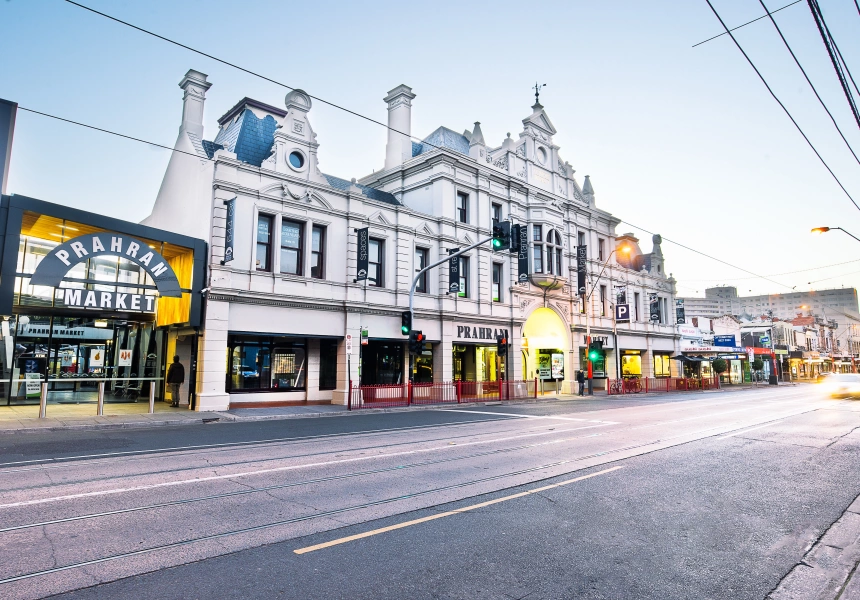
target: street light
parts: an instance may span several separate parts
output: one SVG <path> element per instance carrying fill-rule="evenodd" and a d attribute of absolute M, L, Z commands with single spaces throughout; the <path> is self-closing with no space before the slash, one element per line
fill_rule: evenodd
<path fill-rule="evenodd" d="M 852 234 L 846 230 L 840 227 L 817 227 L 811 229 L 811 233 L 816 233 L 821 234 L 827 232 L 831 230 L 838 230 L 842 231 L 856 240 L 860 242 L 860 238 Z"/>
<path fill-rule="evenodd" d="M 605 270 L 613 255 L 619 250 L 625 254 L 630 254 L 632 248 L 628 245 L 622 245 L 612 250 L 602 266 L 601 270 L 594 282 L 591 291 L 583 298 L 586 322 L 586 337 L 589 348 L 586 353 L 588 364 L 587 381 L 588 379 L 588 395 L 593 395 L 593 378 L 592 359 L 590 355 L 590 344 L 591 340 L 590 333 L 590 298 L 597 286 Z M 618 353 L 618 347 L 613 350 Z"/>

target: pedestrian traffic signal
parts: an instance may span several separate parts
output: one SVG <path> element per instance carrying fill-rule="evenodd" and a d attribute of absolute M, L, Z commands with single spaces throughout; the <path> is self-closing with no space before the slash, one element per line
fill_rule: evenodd
<path fill-rule="evenodd" d="M 424 347 L 425 337 L 421 331 L 413 331 L 408 335 L 410 335 L 408 344 L 410 354 L 415 354 L 415 355 L 423 353 Z"/>
<path fill-rule="evenodd" d="M 409 335 L 412 328 L 412 315 L 410 311 L 403 311 L 401 317 L 401 333 L 404 335 Z"/>
<path fill-rule="evenodd" d="M 502 335 L 498 335 L 496 338 L 497 344 L 497 354 L 500 358 L 506 356 L 508 348 L 508 342 L 506 336 Z"/>
<path fill-rule="evenodd" d="M 498 223 L 493 225 L 492 230 L 492 245 L 493 249 L 498 251 L 502 250 L 509 249 L 511 245 L 511 223 L 508 221 L 501 221 Z"/>

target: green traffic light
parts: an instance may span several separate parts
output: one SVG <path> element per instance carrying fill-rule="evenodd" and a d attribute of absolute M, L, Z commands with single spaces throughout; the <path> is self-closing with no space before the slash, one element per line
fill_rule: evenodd
<path fill-rule="evenodd" d="M 589 359 L 593 361 L 597 359 L 598 357 L 598 356 L 597 352 L 593 352 L 589 353 Z"/>
<path fill-rule="evenodd" d="M 497 239 L 494 239 L 492 243 L 493 243 L 493 246 L 497 248 L 501 246 L 501 241 Z"/>
<path fill-rule="evenodd" d="M 402 334 L 404 334 L 405 335 L 409 333 L 409 328 L 405 326 L 402 326 L 401 329 Z"/>

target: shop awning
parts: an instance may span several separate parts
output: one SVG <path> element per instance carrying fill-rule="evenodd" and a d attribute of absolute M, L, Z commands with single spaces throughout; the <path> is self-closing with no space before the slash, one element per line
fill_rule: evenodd
<path fill-rule="evenodd" d="M 689 362 L 692 363 L 710 362 L 713 359 L 699 356 L 700 357 L 689 356 L 678 355 L 671 357 L 671 359 Z"/>

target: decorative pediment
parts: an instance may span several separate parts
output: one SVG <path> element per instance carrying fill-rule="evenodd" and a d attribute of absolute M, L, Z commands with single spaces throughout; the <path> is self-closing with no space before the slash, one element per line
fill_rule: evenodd
<path fill-rule="evenodd" d="M 463 237 L 463 241 L 468 245 L 470 245 L 474 243 L 474 242 L 468 234 L 465 234 Z"/>
<path fill-rule="evenodd" d="M 426 222 L 420 225 L 416 230 L 417 233 L 429 235 L 434 236 L 437 234 L 433 231 Z"/>
<path fill-rule="evenodd" d="M 378 212 L 372 214 L 369 218 L 369 221 L 373 223 L 380 223 L 386 225 L 391 225 L 391 222 L 385 217 L 381 211 L 376 211 Z"/>
<path fill-rule="evenodd" d="M 533 108 L 534 112 L 530 116 L 523 120 L 524 127 L 528 130 L 530 125 L 546 134 L 550 136 L 555 135 L 557 131 L 551 122 L 543 107 L 537 104 Z"/>
<path fill-rule="evenodd" d="M 331 203 L 325 198 L 321 195 L 313 191 L 308 193 L 308 202 L 316 204 L 327 209 L 332 209 Z"/>

